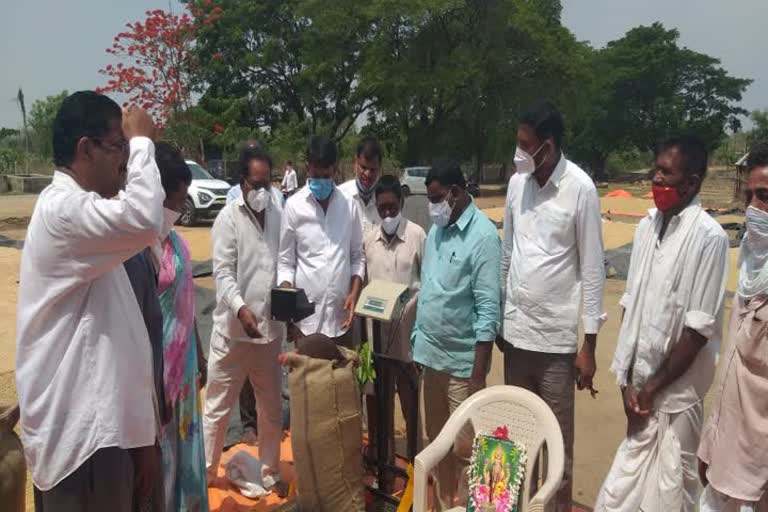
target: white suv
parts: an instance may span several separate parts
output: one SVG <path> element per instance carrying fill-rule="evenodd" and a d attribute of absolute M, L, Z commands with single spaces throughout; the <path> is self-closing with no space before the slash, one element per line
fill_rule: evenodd
<path fill-rule="evenodd" d="M 192 173 L 192 181 L 188 191 L 188 196 L 179 219 L 178 223 L 185 226 L 192 226 L 201 218 L 214 218 L 225 205 L 227 193 L 231 187 L 226 181 L 216 179 L 196 162 L 187 159 L 186 163 Z"/>
<path fill-rule="evenodd" d="M 426 195 L 427 191 L 425 180 L 430 169 L 430 167 L 422 166 L 416 167 L 406 167 L 403 172 L 401 179 L 402 191 L 405 197 L 413 194 Z"/>
<path fill-rule="evenodd" d="M 423 195 L 427 195 L 427 188 L 425 182 L 430 169 L 428 166 L 417 166 L 413 167 L 406 167 L 403 172 L 400 182 L 401 182 L 403 195 L 407 197 L 414 194 Z M 478 184 L 475 180 L 470 178 L 465 173 L 464 177 L 467 185 L 467 192 L 474 197 L 478 197 L 480 192 Z"/>

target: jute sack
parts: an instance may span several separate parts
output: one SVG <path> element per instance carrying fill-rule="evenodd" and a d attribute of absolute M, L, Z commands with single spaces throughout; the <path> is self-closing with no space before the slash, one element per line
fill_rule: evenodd
<path fill-rule="evenodd" d="M 284 365 L 290 369 L 288 380 L 290 391 L 291 439 L 297 484 L 298 507 L 304 512 L 361 512 L 365 510 L 364 497 L 362 451 L 362 423 L 360 407 L 360 394 L 354 370 L 358 362 L 357 353 L 339 346 L 343 357 L 341 361 L 317 359 L 295 353 L 286 354 Z"/>
<path fill-rule="evenodd" d="M 26 466 L 21 442 L 13 429 L 19 418 L 19 406 L 7 407 L 0 406 L 0 510 L 10 512 L 24 512 L 25 506 Z"/>

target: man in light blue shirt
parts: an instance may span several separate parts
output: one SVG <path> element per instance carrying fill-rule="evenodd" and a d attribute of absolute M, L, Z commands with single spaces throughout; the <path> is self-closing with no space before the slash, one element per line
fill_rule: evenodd
<path fill-rule="evenodd" d="M 416 321 L 412 336 L 414 360 L 423 367 L 423 393 L 426 432 L 430 442 L 435 439 L 451 414 L 470 395 L 484 387 L 494 341 L 497 334 L 500 310 L 500 288 L 498 276 L 500 271 L 501 245 L 496 226 L 476 207 L 466 189 L 466 181 L 457 161 L 437 161 L 430 170 L 426 179 L 430 215 L 433 225 L 426 240 Z M 469 426 L 459 436 L 450 455 L 439 464 L 436 485 L 436 510 L 450 510 L 458 491 L 459 503 L 467 504 L 467 471 L 473 435 Z M 461 481 L 457 481 L 461 469 Z"/>

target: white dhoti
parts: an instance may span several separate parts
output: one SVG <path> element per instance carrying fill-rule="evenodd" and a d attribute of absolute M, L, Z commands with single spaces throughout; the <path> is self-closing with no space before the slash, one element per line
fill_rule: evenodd
<path fill-rule="evenodd" d="M 619 447 L 612 466 L 600 491 L 595 506 L 595 512 L 696 512 L 702 488 L 698 477 L 696 453 L 700 439 L 703 420 L 703 405 L 699 403 L 679 413 L 654 412 L 643 429 L 623 441 Z"/>

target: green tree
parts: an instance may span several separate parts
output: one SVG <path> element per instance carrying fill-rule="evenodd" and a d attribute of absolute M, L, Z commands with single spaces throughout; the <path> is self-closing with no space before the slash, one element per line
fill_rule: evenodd
<path fill-rule="evenodd" d="M 511 157 L 516 118 L 522 106 L 541 94 L 567 98 L 572 87 L 573 53 L 579 45 L 560 23 L 560 0 L 368 0 L 339 0 L 331 3 L 318 0 L 288 0 L 281 2 L 220 0 L 215 3 L 195 1 L 191 7 L 198 18 L 208 10 L 217 9 L 218 20 L 199 26 L 197 43 L 198 61 L 205 63 L 198 84 L 206 84 L 205 97 L 246 97 L 251 107 L 244 125 L 262 130 L 286 153 L 294 152 L 298 140 L 318 131 L 332 134 L 339 141 L 354 131 L 356 121 L 366 112 L 368 121 L 363 131 L 379 135 L 396 160 L 406 163 L 428 162 L 439 153 L 474 161 L 477 172 L 487 160 Z"/>
<path fill-rule="evenodd" d="M 608 43 L 607 47 L 592 56 L 590 70 L 593 78 L 585 89 L 582 100 L 584 106 L 577 117 L 575 128 L 576 151 L 586 157 L 597 176 L 605 172 L 605 160 L 611 152 L 634 148 L 644 151 L 651 150 L 660 139 L 683 132 L 695 133 L 703 138 L 711 149 L 717 148 L 726 135 L 725 128 L 738 129 L 740 125 L 738 117 L 747 112 L 737 105 L 751 80 L 732 77 L 720 66 L 720 60 L 678 45 L 679 31 L 665 29 L 660 23 L 631 29 L 623 38 Z"/>
<path fill-rule="evenodd" d="M 56 115 L 63 101 L 68 95 L 68 91 L 64 91 L 59 94 L 35 101 L 32 105 L 29 117 L 29 125 L 32 131 L 31 137 L 32 147 L 35 152 L 46 160 L 52 158 L 53 152 L 52 146 L 53 136 L 52 126 Z"/>
<path fill-rule="evenodd" d="M 366 15 L 368 2 L 361 0 L 338 0 L 331 2 L 316 0 L 288 0 L 279 2 L 232 0 L 219 0 L 213 8 L 218 10 L 219 18 L 214 22 L 201 24 L 197 36 L 198 60 L 204 64 L 199 79 L 208 86 L 206 94 L 212 97 L 246 97 L 252 104 L 248 126 L 273 130 L 284 123 L 307 121 L 313 133 L 324 127 L 339 140 L 353 127 L 355 119 L 370 106 L 369 97 L 357 79 L 360 64 L 373 29 L 371 19 Z M 195 1 L 192 9 L 203 10 L 212 8 L 211 2 Z"/>
<path fill-rule="evenodd" d="M 572 74 L 571 55 L 578 47 L 572 35 L 559 24 L 559 2 L 549 1 L 476 0 L 456 3 L 442 0 L 415 1 L 376 1 L 378 31 L 363 68 L 362 81 L 373 94 L 375 107 L 370 119 L 372 132 L 390 137 L 397 149 L 398 158 L 405 164 L 428 163 L 437 155 L 449 155 L 474 162 L 477 173 L 488 160 L 509 158 L 513 150 L 517 116 L 522 108 L 537 96 L 547 95 L 556 99 L 567 95 Z"/>
<path fill-rule="evenodd" d="M 0 128 L 0 142 L 9 137 L 14 136 L 18 136 L 19 134 L 19 130 L 17 129 L 5 128 Z"/>
<path fill-rule="evenodd" d="M 216 98 L 207 96 L 202 98 L 198 104 L 185 110 L 171 113 L 163 133 L 164 138 L 176 144 L 184 154 L 201 162 L 206 161 L 205 148 L 219 149 L 227 157 L 235 157 L 236 149 L 239 142 L 252 138 L 259 138 L 256 129 L 247 126 L 245 122 L 250 105 L 247 98 Z"/>
<path fill-rule="evenodd" d="M 754 110 L 751 115 L 751 119 L 754 124 L 753 128 L 748 135 L 748 143 L 750 146 L 759 142 L 768 142 L 768 110 Z"/>
<path fill-rule="evenodd" d="M 22 156 L 16 145 L 0 144 L 0 174 L 6 174 L 15 169 L 16 165 L 21 162 Z"/>

